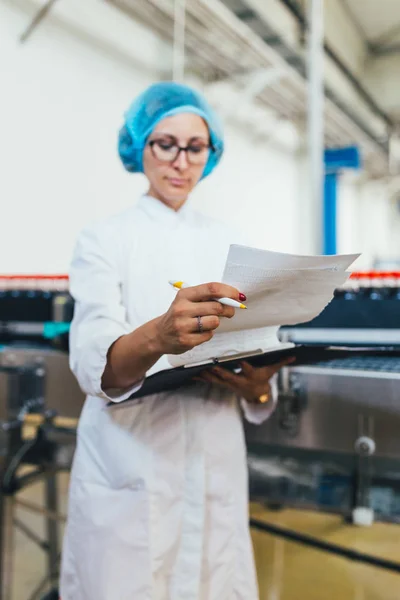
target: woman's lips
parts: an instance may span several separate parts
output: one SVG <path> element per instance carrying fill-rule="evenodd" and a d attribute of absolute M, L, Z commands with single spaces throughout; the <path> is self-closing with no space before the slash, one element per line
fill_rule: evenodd
<path fill-rule="evenodd" d="M 177 187 L 183 187 L 187 184 L 187 180 L 186 179 L 174 178 L 168 178 L 168 181 L 172 186 Z"/>

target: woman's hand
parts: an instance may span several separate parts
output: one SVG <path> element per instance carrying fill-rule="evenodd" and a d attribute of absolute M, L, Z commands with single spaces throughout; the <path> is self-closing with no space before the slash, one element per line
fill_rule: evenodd
<path fill-rule="evenodd" d="M 210 283 L 182 289 L 178 292 L 168 311 L 157 320 L 157 329 L 161 354 L 180 354 L 210 340 L 213 336 L 213 332 L 219 327 L 221 317 L 230 318 L 234 316 L 235 309 L 221 304 L 211 299 L 226 297 L 243 302 L 243 296 L 236 288 L 220 283 Z"/>
<path fill-rule="evenodd" d="M 215 367 L 209 371 L 206 371 L 196 378 L 202 381 L 215 384 L 232 390 L 249 402 L 257 402 L 260 397 L 264 397 L 264 402 L 268 401 L 271 392 L 270 379 L 283 367 L 292 363 L 295 359 L 292 357 L 275 364 L 269 366 L 256 368 L 245 362 L 241 363 L 242 370 L 240 374 L 236 374 L 228 370 L 221 367 Z"/>

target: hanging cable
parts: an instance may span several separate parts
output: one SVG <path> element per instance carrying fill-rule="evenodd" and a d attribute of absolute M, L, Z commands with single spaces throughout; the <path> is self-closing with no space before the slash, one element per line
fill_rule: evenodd
<path fill-rule="evenodd" d="M 20 42 L 22 43 L 26 42 L 28 38 L 43 20 L 47 15 L 57 0 L 48 0 L 39 10 L 35 15 L 32 20 L 27 27 L 20 37 Z"/>

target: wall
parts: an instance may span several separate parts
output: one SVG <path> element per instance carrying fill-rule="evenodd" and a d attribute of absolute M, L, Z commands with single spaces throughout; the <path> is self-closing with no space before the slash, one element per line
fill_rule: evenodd
<path fill-rule="evenodd" d="M 0 7 L 0 49 L 3 96 L 2 94 L 0 157 L 2 168 L 0 195 L 3 209 L 3 232 L 0 243 L 0 272 L 65 271 L 68 265 L 74 238 L 83 224 L 93 217 L 99 217 L 127 206 L 144 183 L 127 178 L 116 159 L 116 132 L 128 99 L 151 81 L 156 72 L 130 67 L 116 56 L 104 51 L 51 20 L 45 22 L 24 46 L 19 45 L 17 38 L 29 21 L 29 14 L 4 2 Z M 145 36 L 144 40 L 151 49 L 151 38 Z M 154 38 L 153 46 L 160 44 Z"/>
<path fill-rule="evenodd" d="M 17 40 L 33 12 L 31 2 L 0 1 L 0 50 L 3 94 L 0 115 L 0 159 L 3 167 L 0 182 L 0 196 L 2 200 L 2 234 L 0 238 L 0 272 L 62 272 L 67 270 L 75 237 L 83 225 L 91 219 L 104 216 L 128 206 L 145 187 L 142 177 L 125 174 L 116 156 L 116 135 L 123 112 L 134 95 L 150 82 L 163 76 L 169 51 L 156 37 L 139 25 L 132 24 L 133 49 L 123 46 L 124 30 L 130 22 L 114 9 L 99 1 L 84 0 L 94 8 L 90 27 L 75 0 L 58 4 L 64 11 L 73 4 L 72 17 L 56 12 L 41 25 L 26 44 L 21 46 Z M 205 212 L 253 231 L 257 244 L 283 250 L 295 250 L 296 227 L 291 215 L 296 197 L 296 163 L 293 155 L 253 140 L 243 129 L 230 125 L 227 129 L 228 152 L 218 173 L 200 187 L 195 195 L 194 204 Z M 103 28 L 108 35 L 110 21 L 119 45 L 108 38 L 104 44 L 101 35 Z"/>
<path fill-rule="evenodd" d="M 357 263 L 357 267 L 361 269 L 369 266 L 369 256 L 365 253 L 369 250 L 365 246 L 360 227 L 360 214 L 364 211 L 361 202 L 361 190 L 362 186 L 356 178 L 350 174 L 339 175 L 337 193 L 337 226 L 338 230 L 337 251 L 343 253 L 363 253 Z"/>
<path fill-rule="evenodd" d="M 106 216 L 127 206 L 145 190 L 145 181 L 139 176 L 131 176 L 123 171 L 116 154 L 116 135 L 124 111 L 131 98 L 150 82 L 168 75 L 171 59 L 170 48 L 142 26 L 129 20 L 115 9 L 101 0 L 71 0 L 54 5 L 57 10 L 37 29 L 26 45 L 19 45 L 18 38 L 39 4 L 36 0 L 0 0 L 0 67 L 2 92 L 0 118 L 0 195 L 2 206 L 2 234 L 0 238 L 0 273 L 23 272 L 63 272 L 67 270 L 75 237 L 83 225 L 93 218 Z M 269 121 L 263 135 L 235 121 L 229 111 L 221 110 L 226 119 L 227 151 L 223 162 L 213 177 L 201 184 L 194 194 L 193 205 L 204 212 L 242 227 L 253 235 L 254 243 L 261 247 L 285 251 L 313 252 L 304 206 L 307 198 L 307 179 L 306 162 L 296 150 L 298 144 L 293 126 Z M 400 253 L 397 247 L 399 218 L 395 222 L 386 201 L 385 185 L 380 184 L 379 204 L 375 200 L 376 192 L 362 192 L 359 184 L 347 181 L 340 193 L 339 251 L 364 251 L 364 263 L 378 255 Z M 371 237 L 371 227 L 383 214 L 378 234 Z"/>
<path fill-rule="evenodd" d="M 363 181 L 362 177 L 349 173 L 340 176 L 338 191 L 338 251 L 346 253 L 361 252 L 361 256 L 357 262 L 357 269 L 368 269 L 373 267 L 376 261 L 381 260 L 387 261 L 400 260 L 400 227 L 399 212 L 394 203 L 388 199 L 388 187 L 385 181 Z"/>
<path fill-rule="evenodd" d="M 400 237 L 399 214 L 395 208 L 394 204 L 388 201 L 386 186 L 379 182 L 369 182 L 362 187 L 360 200 L 364 210 L 359 214 L 359 228 L 362 246 L 365 248 L 365 262 L 373 265 L 376 260 L 381 259 L 391 260 L 400 258 Z"/>
<path fill-rule="evenodd" d="M 225 158 L 213 177 L 203 183 L 195 193 L 195 205 L 208 214 L 223 220 L 227 220 L 249 232 L 254 244 L 261 248 L 290 252 L 299 251 L 299 234 L 296 215 L 297 185 L 298 172 L 295 156 L 259 141 L 248 139 L 232 125 L 226 128 L 228 149 Z"/>

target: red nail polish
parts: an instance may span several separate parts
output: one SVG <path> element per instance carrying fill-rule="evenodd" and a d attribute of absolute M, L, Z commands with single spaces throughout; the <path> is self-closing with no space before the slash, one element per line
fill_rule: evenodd
<path fill-rule="evenodd" d="M 239 293 L 239 300 L 242 302 L 246 301 L 247 299 L 246 295 L 242 293 Z"/>

